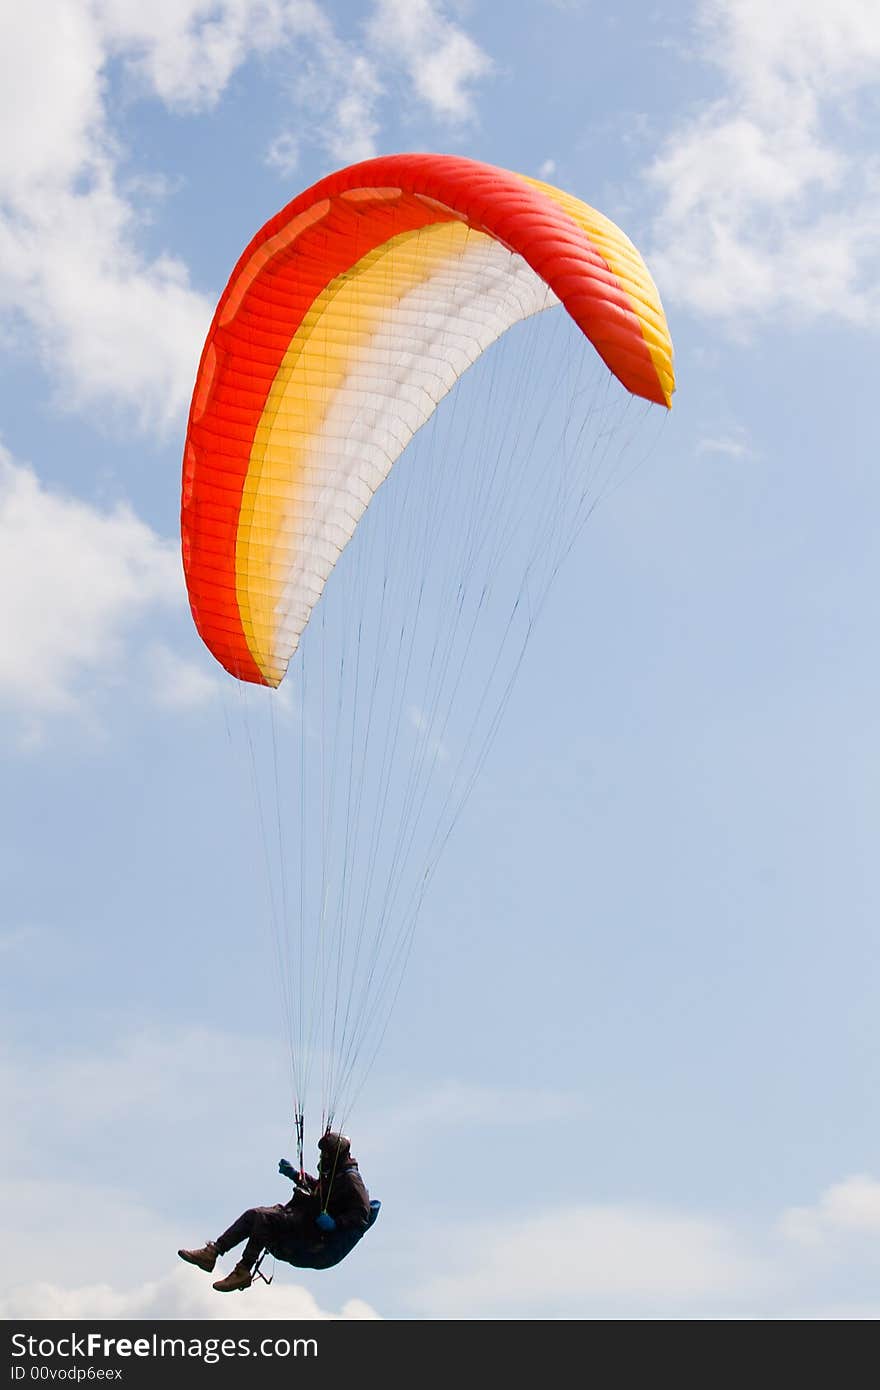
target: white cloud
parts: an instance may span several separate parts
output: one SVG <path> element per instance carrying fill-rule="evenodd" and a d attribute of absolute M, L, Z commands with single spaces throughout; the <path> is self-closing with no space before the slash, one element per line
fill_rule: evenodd
<path fill-rule="evenodd" d="M 293 173 L 298 165 L 300 157 L 300 142 L 298 136 L 290 132 L 282 132 L 273 139 L 265 157 L 265 161 L 269 167 L 276 169 L 281 176 L 288 177 Z"/>
<path fill-rule="evenodd" d="M 97 0 L 43 0 L 39 6 L 0 9 L 0 43 L 4 56 L 4 82 L 0 91 L 0 306 L 32 335 L 64 407 L 132 409 L 144 429 L 168 431 L 184 411 L 213 304 L 191 287 L 187 265 L 170 251 L 149 257 L 139 247 L 141 225 L 132 190 L 149 199 L 150 170 L 138 170 L 124 187 L 119 177 L 121 150 L 112 128 L 110 76 L 116 63 L 126 74 L 126 96 L 153 97 L 175 111 L 203 111 L 218 102 L 234 73 L 251 58 L 290 59 L 298 108 L 309 111 L 308 132 L 338 164 L 376 153 L 383 70 L 401 62 L 417 95 L 435 115 L 460 120 L 472 115 L 471 84 L 490 69 L 489 60 L 465 33 L 426 0 L 411 0 L 403 6 L 381 0 L 368 27 L 373 39 L 365 50 L 340 38 L 316 0 Z M 304 123 L 298 118 L 296 129 L 276 134 L 266 158 L 286 176 L 296 164 Z M 390 46 L 382 28 L 389 23 L 400 25 L 400 39 Z"/>
<path fill-rule="evenodd" d="M 220 681 L 199 665 L 182 658 L 170 649 L 160 644 L 153 644 L 148 655 L 150 678 L 156 704 L 169 709 L 185 710 L 199 707 L 216 698 L 220 692 Z"/>
<path fill-rule="evenodd" d="M 107 78 L 114 59 L 120 61 L 142 90 L 174 109 L 200 109 L 217 102 L 234 71 L 253 54 L 265 54 L 310 34 L 325 35 L 328 26 L 312 0 L 161 0 L 146 6 L 133 0 L 46 0 L 42 5 L 0 15 L 0 38 L 8 77 L 0 96 L 0 204 L 0 306 L 32 331 L 58 401 L 67 408 L 132 410 L 143 428 L 162 434 L 178 422 L 186 406 L 212 308 L 212 299 L 192 289 L 186 264 L 167 252 L 148 258 L 139 248 L 140 218 L 131 196 L 132 184 L 120 187 L 119 150 L 110 121 Z M 134 183 L 143 197 L 150 171 L 139 171 Z M 339 117 L 344 128 L 357 120 L 357 111 L 347 108 Z"/>
<path fill-rule="evenodd" d="M 382 103 L 390 98 L 385 80 L 392 72 L 401 72 L 412 94 L 439 122 L 461 124 L 475 116 L 472 85 L 492 72 L 492 62 L 463 29 L 445 17 L 441 6 L 432 0 L 376 0 L 364 29 L 365 47 L 341 38 L 323 13 L 302 29 L 308 41 L 298 54 L 297 77 L 292 88 L 298 108 L 309 113 L 311 139 L 321 145 L 335 163 L 342 164 L 372 157 L 378 152 Z M 286 176 L 295 170 L 305 133 L 299 116 L 296 127 L 279 132 L 270 145 L 266 161 Z"/>
<path fill-rule="evenodd" d="M 253 54 L 265 55 L 298 38 L 321 30 L 325 24 L 320 7 L 311 0 L 153 0 L 146 6 L 139 0 L 95 0 L 94 8 L 109 46 L 123 56 L 127 67 L 170 107 L 197 109 L 215 104 L 235 71 Z"/>
<path fill-rule="evenodd" d="M 103 512 L 69 495 L 43 487 L 29 467 L 15 465 L 5 451 L 0 451 L 0 591 L 6 596 L 0 614 L 0 699 L 35 714 L 70 710 L 76 706 L 84 680 L 115 670 L 137 624 L 154 605 L 180 602 L 180 563 L 176 547 L 160 539 L 125 506 Z"/>
<path fill-rule="evenodd" d="M 0 87 L 0 127 L 6 134 L 0 145 L 0 196 L 4 199 L 27 196 L 36 183 L 61 183 L 78 173 L 91 140 L 89 132 L 100 128 L 102 117 L 102 96 L 95 76 L 102 60 L 100 39 L 83 8 L 60 0 L 47 0 L 38 7 L 18 8 L 7 6 L 0 8 L 0 41 L 4 55 L 4 79 Z"/>
<path fill-rule="evenodd" d="M 309 1290 L 274 1281 L 270 1287 L 258 1282 L 250 1290 L 234 1295 L 217 1294 L 207 1276 L 182 1267 L 168 1275 L 130 1290 L 104 1282 L 68 1287 L 39 1281 L 14 1290 L 0 1300 L 0 1315 L 3 1319 L 66 1320 L 98 1319 L 117 1320 L 201 1320 L 248 1321 L 273 1320 L 376 1320 L 380 1315 L 359 1298 L 346 1301 L 338 1313 L 323 1310 Z M 117 1270 L 111 1266 L 110 1272 L 117 1278 Z"/>
<path fill-rule="evenodd" d="M 308 41 L 299 56 L 298 76 L 292 87 L 298 108 L 309 112 L 312 139 L 321 145 L 334 162 L 341 164 L 369 158 L 377 154 L 382 104 L 389 99 L 386 77 L 395 72 L 401 73 L 409 91 L 439 122 L 458 124 L 474 119 L 473 84 L 492 73 L 492 62 L 463 29 L 444 16 L 442 6 L 431 0 L 376 0 L 364 29 L 365 48 L 341 38 L 325 17 L 309 26 Z M 296 167 L 303 135 L 300 119 L 296 127 L 277 134 L 268 151 L 267 161 L 286 176 Z"/>
<path fill-rule="evenodd" d="M 341 165 L 373 157 L 377 152 L 378 120 L 375 108 L 384 90 L 375 65 L 367 56 L 338 41 L 332 34 L 327 34 L 319 46 L 317 59 L 299 85 L 301 105 L 312 112 L 318 140 L 334 163 Z"/>
<path fill-rule="evenodd" d="M 759 1259 L 748 1252 L 722 1223 L 657 1210 L 595 1205 L 515 1217 L 505 1227 L 471 1224 L 467 1230 L 450 1234 L 435 1260 L 445 1272 L 426 1283 L 417 1293 L 417 1305 L 445 1317 L 467 1316 L 477 1307 L 481 1317 L 522 1313 L 538 1316 L 552 1308 L 569 1316 L 583 1316 L 600 1301 L 633 1300 L 636 1305 L 656 1300 L 670 1307 L 683 1299 L 698 1304 L 757 1290 L 768 1283 L 768 1274 Z"/>
<path fill-rule="evenodd" d="M 475 112 L 470 85 L 492 72 L 491 60 L 469 35 L 445 17 L 442 6 L 431 0 L 377 0 L 367 31 L 374 51 L 384 53 L 388 62 L 402 67 L 417 97 L 426 104 L 435 117 L 459 122 L 473 119 Z"/>
<path fill-rule="evenodd" d="M 780 1219 L 780 1229 L 785 1236 L 803 1245 L 817 1246 L 834 1238 L 844 1236 L 865 1236 L 874 1241 L 880 1231 L 880 1181 L 863 1174 L 849 1177 L 829 1187 L 813 1207 L 795 1207 L 787 1210 Z"/>
<path fill-rule="evenodd" d="M 137 251 L 137 220 L 133 206 L 119 191 L 116 173 L 117 152 L 104 109 L 108 36 L 99 23 L 100 8 L 67 0 L 48 0 L 36 7 L 0 10 L 0 35 L 5 71 L 13 76 L 0 97 L 0 150 L 0 306 L 30 324 L 59 398 L 68 405 L 85 406 L 101 402 L 135 408 L 143 424 L 162 429 L 177 417 L 186 402 L 211 304 L 190 288 L 184 263 L 168 254 L 149 259 Z"/>
<path fill-rule="evenodd" d="M 41 188 L 0 223 L 0 301 L 30 322 L 57 401 L 66 408 L 132 410 L 142 428 L 163 434 L 180 416 L 188 400 L 202 342 L 210 319 L 210 303 L 189 288 L 187 272 L 181 261 L 166 255 L 147 262 L 134 250 L 135 220 L 131 207 L 116 192 L 109 166 L 102 162 L 91 165 L 88 192 Z"/>
<path fill-rule="evenodd" d="M 733 458 L 743 458 L 751 456 L 753 451 L 745 436 L 739 432 L 729 434 L 701 438 L 697 445 L 697 454 L 716 454 Z"/>
<path fill-rule="evenodd" d="M 375 107 L 384 90 L 374 60 L 338 35 L 325 7 L 312 0 L 188 0 L 187 5 L 171 0 L 145 7 L 132 0 L 103 0 L 102 9 L 108 19 L 108 36 L 129 70 L 138 74 L 144 84 L 172 109 L 197 110 L 217 103 L 234 72 L 253 57 L 287 58 L 296 77 L 292 84 L 297 106 L 309 114 L 305 124 L 299 112 L 295 129 L 278 133 L 270 142 L 266 161 L 285 175 L 294 170 L 303 138 L 319 143 L 331 157 L 345 163 L 375 154 L 378 129 Z"/>
<path fill-rule="evenodd" d="M 699 311 L 736 320 L 783 311 L 796 319 L 824 313 L 860 323 L 876 323 L 880 314 L 880 263 L 875 229 L 880 221 L 880 162 L 860 126 L 863 104 L 880 76 L 880 12 L 872 0 L 842 0 L 830 8 L 820 0 L 781 0 L 769 8 L 758 0 L 705 0 L 700 8 L 705 58 L 720 71 L 725 93 L 672 133 L 648 173 L 663 201 L 655 223 L 652 265 L 665 294 Z"/>

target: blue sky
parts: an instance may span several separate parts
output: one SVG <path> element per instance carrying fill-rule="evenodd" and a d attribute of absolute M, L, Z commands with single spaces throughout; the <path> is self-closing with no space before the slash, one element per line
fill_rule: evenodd
<path fill-rule="evenodd" d="M 871 0 L 679 3 L 671 17 L 654 4 L 367 2 L 317 5 L 304 0 L 50 0 L 3 14 L 0 167 L 0 523 L 3 834 L 0 840 L 3 1153 L 0 1200 L 7 1258 L 0 1304 L 4 1316 L 875 1318 L 880 1246 L 878 744 L 876 376 L 880 179 L 876 143 L 880 18 Z M 186 409 L 211 309 L 240 250 L 268 216 L 327 171 L 370 154 L 418 148 L 456 152 L 552 180 L 614 217 L 643 250 L 665 303 L 676 348 L 678 391 L 641 467 L 597 509 L 551 595 L 489 758 L 433 880 L 387 1040 L 349 1125 L 382 1219 L 349 1262 L 319 1277 L 281 1269 L 271 1289 L 223 1300 L 174 1251 L 218 1232 L 242 1207 L 286 1198 L 274 1165 L 290 1147 L 288 1083 L 248 801 L 235 748 L 235 701 L 190 624 L 178 558 L 179 469 Z"/>

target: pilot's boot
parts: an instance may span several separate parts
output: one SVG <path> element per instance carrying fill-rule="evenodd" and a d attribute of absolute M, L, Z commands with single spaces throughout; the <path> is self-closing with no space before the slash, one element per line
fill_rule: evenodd
<path fill-rule="evenodd" d="M 209 1240 L 203 1248 L 191 1250 L 181 1249 L 177 1252 L 183 1260 L 198 1267 L 208 1273 L 213 1272 L 218 1255 L 216 1244 Z"/>
<path fill-rule="evenodd" d="M 251 1286 L 252 1282 L 252 1273 L 246 1264 L 240 1261 L 229 1275 L 213 1284 L 214 1289 L 221 1292 L 227 1292 L 243 1290 Z"/>

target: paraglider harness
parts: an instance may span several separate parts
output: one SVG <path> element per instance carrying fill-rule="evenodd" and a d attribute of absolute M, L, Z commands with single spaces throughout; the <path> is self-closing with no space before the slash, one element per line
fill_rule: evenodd
<path fill-rule="evenodd" d="M 261 1266 L 267 1254 L 296 1268 L 325 1269 L 339 1263 L 346 1257 L 374 1223 L 378 1215 L 381 1204 L 379 1200 L 373 1198 L 370 1203 L 370 1216 L 366 1226 L 360 1230 L 335 1233 L 322 1243 L 327 1256 L 320 1260 L 292 1260 L 277 1252 L 269 1245 L 262 1251 L 252 1271 L 253 1280 L 259 1279 L 268 1285 L 272 1283 L 275 1274 L 265 1275 L 262 1271 Z"/>
<path fill-rule="evenodd" d="M 370 1200 L 370 1215 L 364 1228 L 337 1232 L 323 1240 L 318 1249 L 310 1252 L 311 1258 L 306 1257 L 304 1248 L 302 1260 L 293 1260 L 284 1255 L 279 1248 L 273 1249 L 271 1245 L 266 1246 L 260 1254 L 252 1270 L 252 1278 L 262 1280 L 267 1286 L 273 1281 L 274 1273 L 268 1276 L 263 1273 L 261 1266 L 267 1254 L 299 1268 L 328 1268 L 338 1263 L 347 1256 L 374 1223 L 378 1215 L 381 1204 L 379 1200 Z M 300 1192 L 311 1195 L 311 1189 L 305 1180 L 303 1133 L 303 1118 L 301 1113 L 296 1113 L 297 1154 L 300 1171 L 294 1179 L 294 1186 Z"/>

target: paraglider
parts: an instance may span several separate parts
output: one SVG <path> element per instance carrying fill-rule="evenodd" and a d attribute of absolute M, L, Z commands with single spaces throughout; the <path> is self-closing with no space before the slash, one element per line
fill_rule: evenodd
<path fill-rule="evenodd" d="M 329 1269 L 347 1256 L 377 1218 L 380 1203 L 370 1200 L 347 1136 L 329 1131 L 319 1140 L 320 1159 L 317 1177 L 297 1169 L 284 1158 L 279 1162 L 279 1172 L 295 1182 L 294 1196 L 285 1204 L 248 1209 L 218 1238 L 197 1249 L 181 1249 L 178 1253 L 184 1261 L 212 1274 L 218 1259 L 245 1241 L 243 1253 L 232 1271 L 212 1286 L 221 1293 L 249 1288 L 264 1251 L 299 1268 Z"/>
<path fill-rule="evenodd" d="M 618 227 L 574 196 L 534 179 L 465 158 L 426 153 L 379 157 L 335 172 L 300 194 L 258 232 L 240 258 L 218 303 L 195 382 L 184 451 L 181 526 L 187 592 L 196 627 L 213 656 L 233 677 L 245 719 L 247 688 L 268 686 L 269 748 L 246 728 L 293 1079 L 298 1171 L 303 1172 L 304 1115 L 314 1072 L 321 1077 L 321 1133 L 345 1121 L 384 1037 L 431 876 L 494 737 L 534 625 L 553 580 L 612 473 L 613 398 L 669 406 L 674 388 L 671 341 L 657 290 L 638 251 Z M 570 320 L 560 361 L 545 370 L 530 357 L 510 375 L 510 408 L 504 412 L 481 400 L 454 441 L 435 447 L 426 425 L 460 378 L 515 324 L 561 304 Z M 278 717 L 270 695 L 288 672 L 292 698 Z M 598 358 L 609 371 L 593 389 L 583 375 Z M 270 1235 L 252 1215 L 247 1248 Z M 280 752 L 285 718 L 291 731 L 289 754 Z M 503 373 L 490 379 L 493 397 L 504 389 Z M 537 423 L 525 413 L 544 395 Z M 488 431 L 501 418 L 497 444 Z"/>

